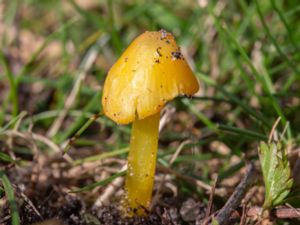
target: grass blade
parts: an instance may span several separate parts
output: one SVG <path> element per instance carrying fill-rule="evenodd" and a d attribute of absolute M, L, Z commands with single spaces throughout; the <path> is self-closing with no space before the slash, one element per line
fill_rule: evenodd
<path fill-rule="evenodd" d="M 101 114 L 96 114 L 87 121 L 75 134 L 69 141 L 66 147 L 64 148 L 63 153 L 63 154 L 67 153 L 67 152 L 70 148 L 73 142 L 88 128 L 100 115 Z"/>
<path fill-rule="evenodd" d="M 228 131 L 232 133 L 250 138 L 252 138 L 266 141 L 268 138 L 267 136 L 250 130 L 247 130 L 235 127 L 228 125 L 219 124 L 218 127 L 219 129 L 224 131 Z"/>
<path fill-rule="evenodd" d="M 42 44 L 31 56 L 29 60 L 22 68 L 18 76 L 18 79 L 16 80 L 17 84 L 19 83 L 23 76 L 24 75 L 29 71 L 30 67 L 32 64 L 38 57 L 41 53 L 48 45 L 54 38 L 56 38 L 59 33 L 67 29 L 68 28 L 78 20 L 76 18 L 70 20 L 62 26 L 57 30 L 49 35 Z"/>
<path fill-rule="evenodd" d="M 283 14 L 283 13 L 279 7 L 277 5 L 274 0 L 271 0 L 272 7 L 273 7 L 276 12 L 279 16 L 279 17 L 287 32 L 288 36 L 288 37 L 293 45 L 295 49 L 300 50 L 298 46 L 297 47 L 297 43 L 292 34 L 292 31 L 289 25 L 288 24 L 287 20 L 286 20 L 284 15 Z"/>
<path fill-rule="evenodd" d="M 111 182 L 115 179 L 119 177 L 127 175 L 126 174 L 127 170 L 120 172 L 113 175 L 103 180 L 87 185 L 82 188 L 76 189 L 70 192 L 72 193 L 76 193 L 80 192 L 89 191 L 95 188 L 95 187 L 102 186 L 103 186 L 110 183 Z"/>
<path fill-rule="evenodd" d="M 211 8 L 209 6 L 211 15 L 214 17 L 215 24 L 218 31 L 227 39 L 228 39 L 233 46 L 240 54 L 242 58 L 249 67 L 252 73 L 256 79 L 261 85 L 263 89 L 268 96 L 271 102 L 271 104 L 275 110 L 278 117 L 279 115 L 282 119 L 282 124 L 285 125 L 287 120 L 281 109 L 279 103 L 276 101 L 278 100 L 273 97 L 273 91 L 269 84 L 268 80 L 270 80 L 269 75 L 266 73 L 261 75 L 257 70 L 249 57 L 244 49 L 240 44 L 240 43 L 226 25 L 221 25 L 219 17 L 215 15 L 215 14 Z"/>
<path fill-rule="evenodd" d="M 115 2 L 111 0 L 107 0 L 108 7 L 109 13 L 109 18 L 110 30 L 112 41 L 116 51 L 117 51 L 117 55 L 120 55 L 122 50 L 122 43 L 116 27 L 113 8 L 113 2 Z"/>
<path fill-rule="evenodd" d="M 261 22 L 268 37 L 270 39 L 276 50 L 280 56 L 290 67 L 294 72 L 294 75 L 289 78 L 287 82 L 288 84 L 292 84 L 294 80 L 299 79 L 297 75 L 300 74 L 300 72 L 297 68 L 297 64 L 296 66 L 284 53 L 280 47 L 278 43 L 271 33 L 271 32 L 267 25 L 262 12 L 259 4 L 257 0 L 255 0 L 255 2 L 258 14 Z M 284 89 L 285 90 L 289 89 L 289 86 L 286 86 L 285 84 Z"/>
<path fill-rule="evenodd" d="M 16 160 L 13 159 L 8 155 L 2 152 L 0 152 L 0 162 L 1 160 L 5 162 L 16 163 Z"/>
<path fill-rule="evenodd" d="M 94 95 L 94 96 L 84 108 L 82 111 L 82 113 L 75 121 L 70 128 L 63 133 L 61 137 L 59 137 L 59 143 L 61 143 L 71 136 L 73 134 L 78 130 L 79 133 L 76 135 L 80 135 L 85 129 L 87 129 L 90 124 L 95 120 L 94 118 L 89 120 L 89 124 L 87 121 L 87 124 L 83 124 L 85 123 L 86 114 L 89 113 L 93 113 L 97 107 L 97 103 L 101 97 L 101 93 L 99 92 Z"/>
<path fill-rule="evenodd" d="M 257 120 L 261 122 L 269 128 L 271 127 L 268 120 L 264 118 L 264 116 L 250 107 L 249 106 L 248 104 L 243 101 L 242 101 L 233 94 L 229 93 L 226 89 L 219 85 L 213 80 L 209 78 L 209 77 L 203 74 L 197 73 L 197 75 L 201 80 L 202 81 L 212 86 L 214 86 L 226 97 L 232 102 L 238 105 L 239 106 L 246 112 L 250 115 Z"/>
<path fill-rule="evenodd" d="M 203 122 L 207 127 L 213 131 L 217 132 L 217 129 L 214 123 L 202 113 L 194 106 L 196 105 L 191 104 L 189 100 L 185 98 L 186 99 L 181 99 L 181 102 L 189 108 L 191 112 L 193 112 L 201 122 Z"/>
<path fill-rule="evenodd" d="M 86 158 L 76 160 L 72 163 L 75 165 L 79 165 L 82 164 L 86 162 L 93 162 L 103 160 L 103 159 L 119 155 L 126 153 L 130 150 L 129 149 L 128 147 L 124 148 L 106 152 L 100 154 L 91 156 Z"/>
<path fill-rule="evenodd" d="M 18 112 L 18 101 L 19 103 L 17 91 L 18 87 L 15 77 L 11 71 L 9 67 L 8 63 L 5 58 L 2 52 L 0 50 L 0 62 L 2 65 L 4 69 L 4 73 L 5 73 L 9 81 L 10 88 L 9 97 L 7 98 L 11 99 L 12 105 L 12 114 L 15 118 L 17 116 Z"/>
<path fill-rule="evenodd" d="M 10 120 L 4 127 L 0 128 L 0 134 L 3 133 L 3 132 L 11 127 L 13 127 L 18 120 L 19 120 L 22 115 L 22 114 L 21 112 L 18 116 Z"/>
<path fill-rule="evenodd" d="M 12 225 L 19 225 L 20 223 L 20 219 L 17 204 L 15 199 L 14 194 L 13 188 L 8 178 L 5 174 L 4 171 L 0 171 L 0 178 L 2 181 L 3 186 L 9 203 L 11 212 L 11 217 Z"/>

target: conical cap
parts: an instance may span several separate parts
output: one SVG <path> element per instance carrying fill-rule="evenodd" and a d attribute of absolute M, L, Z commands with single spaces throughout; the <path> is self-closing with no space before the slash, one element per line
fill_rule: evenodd
<path fill-rule="evenodd" d="M 102 101 L 103 108 L 105 115 L 120 124 L 127 124 L 137 119 L 142 119 L 159 112 L 166 103 L 179 95 L 192 95 L 200 89 L 198 82 L 186 61 L 183 57 L 178 47 L 172 34 L 162 30 L 158 32 L 145 32 L 134 40 L 109 71 L 104 85 Z"/>

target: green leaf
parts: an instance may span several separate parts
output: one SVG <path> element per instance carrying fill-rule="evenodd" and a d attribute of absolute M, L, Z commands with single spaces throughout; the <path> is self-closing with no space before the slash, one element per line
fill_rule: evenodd
<path fill-rule="evenodd" d="M 259 147 L 259 155 L 265 186 L 265 199 L 263 207 L 265 209 L 271 209 L 276 206 L 282 204 L 288 195 L 293 184 L 293 181 L 291 177 L 291 171 L 286 151 L 284 147 L 281 143 L 272 143 L 268 144 L 264 142 L 262 142 Z"/>

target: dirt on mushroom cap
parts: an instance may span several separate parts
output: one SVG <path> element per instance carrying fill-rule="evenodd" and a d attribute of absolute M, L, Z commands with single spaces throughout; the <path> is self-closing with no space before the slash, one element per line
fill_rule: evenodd
<path fill-rule="evenodd" d="M 112 67 L 109 72 L 105 82 L 102 101 L 104 113 L 110 118 L 116 122 L 122 124 L 127 124 L 137 119 L 143 119 L 158 112 L 168 101 L 181 94 L 186 95 L 193 95 L 199 88 L 199 84 L 193 73 L 181 53 L 172 34 L 162 30 L 157 32 L 146 32 L 136 38 Z"/>

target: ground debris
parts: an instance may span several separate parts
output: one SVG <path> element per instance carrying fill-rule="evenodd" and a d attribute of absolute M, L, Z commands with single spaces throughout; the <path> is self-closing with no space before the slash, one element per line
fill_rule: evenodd
<path fill-rule="evenodd" d="M 183 220 L 191 224 L 195 224 L 195 220 L 196 221 L 198 222 L 203 220 L 204 219 L 207 206 L 203 203 L 198 202 L 191 198 L 190 198 L 184 202 L 183 203 L 180 209 L 180 214 Z"/>
<path fill-rule="evenodd" d="M 153 212 L 148 215 L 148 217 L 140 217 L 136 216 L 131 218 L 124 218 L 120 215 L 120 211 L 119 210 L 116 206 L 112 205 L 110 206 L 105 206 L 98 209 L 95 213 L 96 216 L 102 224 L 113 225 L 175 225 L 179 225 L 178 220 L 178 214 L 176 209 L 172 208 L 168 209 L 164 208 L 158 208 Z"/>

